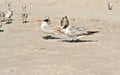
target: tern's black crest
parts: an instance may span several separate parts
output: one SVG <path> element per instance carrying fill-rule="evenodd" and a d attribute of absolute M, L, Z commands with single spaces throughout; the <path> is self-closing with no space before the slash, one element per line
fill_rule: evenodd
<path fill-rule="evenodd" d="M 51 21 L 49 19 L 44 19 L 43 21 L 47 22 Z"/>

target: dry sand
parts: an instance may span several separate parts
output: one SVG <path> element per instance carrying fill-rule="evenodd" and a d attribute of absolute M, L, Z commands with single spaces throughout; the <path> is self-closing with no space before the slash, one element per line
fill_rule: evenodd
<path fill-rule="evenodd" d="M 0 75 L 119 75 L 120 73 L 120 58 L 119 60 L 120 54 L 120 20 L 120 1 L 118 0 L 114 0 L 113 3 L 113 10 L 111 11 L 107 10 L 107 0 L 11 0 L 12 2 L 12 9 L 14 12 L 13 20 L 14 19 L 13 23 L 7 25 L 3 23 L 3 28 L 4 32 L 0 32 Z M 81 26 L 86 28 L 89 30 L 96 30 L 101 32 L 82 38 L 83 42 L 73 43 L 65 41 L 60 41 L 63 40 L 70 40 L 70 38 L 64 35 L 56 35 L 54 36 L 61 39 L 54 39 L 46 40 L 42 38 L 45 34 L 42 33 L 40 29 L 40 24 L 35 21 L 39 18 L 43 18 L 49 15 L 52 21 L 52 25 L 59 25 L 59 21 L 62 16 L 63 16 L 66 15 L 69 17 L 70 23 L 72 25 Z M 21 21 L 20 12 L 21 14 L 21 6 L 25 4 L 27 7 L 27 11 L 29 15 L 28 23 L 24 24 Z M 8 0 L 0 0 L 0 8 L 2 11 L 6 11 L 7 7 L 5 3 Z"/>

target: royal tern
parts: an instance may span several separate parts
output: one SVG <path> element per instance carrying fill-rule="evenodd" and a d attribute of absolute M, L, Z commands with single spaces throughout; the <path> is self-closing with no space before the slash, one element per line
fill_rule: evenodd
<path fill-rule="evenodd" d="M 5 20 L 5 13 L 0 11 L 0 20 L 3 21 Z"/>
<path fill-rule="evenodd" d="M 58 32 L 54 26 L 50 25 L 49 24 L 49 20 L 50 22 L 49 18 L 43 20 L 39 20 L 37 21 L 42 22 L 41 25 L 41 29 L 43 33 L 47 34 L 46 38 L 48 39 L 52 36 L 51 35 L 57 34 L 57 32 Z"/>
<path fill-rule="evenodd" d="M 84 35 L 89 35 L 99 32 L 97 31 L 88 31 L 84 28 L 72 26 L 67 26 L 69 27 L 61 27 L 60 26 L 59 31 L 72 38 L 72 41 L 76 41 L 76 43 L 79 39 L 80 38 L 86 36 Z"/>
<path fill-rule="evenodd" d="M 26 6 L 24 6 L 26 5 L 22 6 L 22 12 L 21 16 L 22 18 L 22 22 L 25 23 L 27 22 L 28 15 L 26 11 Z"/>

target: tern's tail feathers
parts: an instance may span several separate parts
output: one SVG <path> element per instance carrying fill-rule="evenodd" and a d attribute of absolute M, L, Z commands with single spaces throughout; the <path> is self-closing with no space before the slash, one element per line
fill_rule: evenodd
<path fill-rule="evenodd" d="M 87 31 L 87 35 L 91 35 L 99 32 L 100 31 Z"/>

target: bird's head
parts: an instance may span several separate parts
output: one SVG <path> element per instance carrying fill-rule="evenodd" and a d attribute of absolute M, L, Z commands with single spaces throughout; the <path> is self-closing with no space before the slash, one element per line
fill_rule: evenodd
<path fill-rule="evenodd" d="M 36 21 L 40 23 L 42 22 L 43 22 L 43 21 L 48 23 L 50 20 L 48 19 L 43 19 L 45 20 L 39 19 Z"/>
<path fill-rule="evenodd" d="M 50 20 L 48 19 L 44 19 L 43 21 L 48 23 Z"/>

